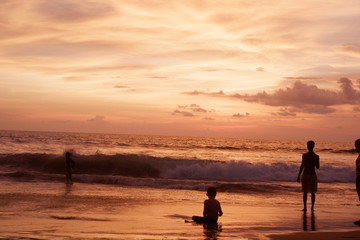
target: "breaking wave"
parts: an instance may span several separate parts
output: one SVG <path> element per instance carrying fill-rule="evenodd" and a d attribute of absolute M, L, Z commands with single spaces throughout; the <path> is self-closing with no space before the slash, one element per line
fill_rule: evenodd
<path fill-rule="evenodd" d="M 101 176 L 101 178 L 127 177 L 138 178 L 172 179 L 177 180 L 195 180 L 232 181 L 295 181 L 299 169 L 298 165 L 279 162 L 270 164 L 262 163 L 255 164 L 244 161 L 231 161 L 227 162 L 198 160 L 190 160 L 156 157 L 144 155 L 128 154 L 105 155 L 101 154 L 93 155 L 76 155 L 74 158 L 76 162 L 75 175 L 89 178 L 89 176 Z M 0 165 L 2 169 L 1 177 L 6 177 L 25 180 L 33 180 L 41 177 L 63 175 L 64 171 L 64 157 L 60 155 L 44 154 L 6 154 L 0 155 Z M 322 165 L 317 172 L 319 181 L 326 182 L 353 182 L 355 175 L 354 169 L 346 166 L 342 167 L 338 166 Z"/>

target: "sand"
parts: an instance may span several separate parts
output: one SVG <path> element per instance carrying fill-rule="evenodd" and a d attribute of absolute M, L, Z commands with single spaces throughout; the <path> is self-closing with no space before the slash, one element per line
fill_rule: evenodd
<path fill-rule="evenodd" d="M 355 239 L 360 239 L 360 230 L 358 231 L 348 231 L 342 232 L 344 231 L 332 232 L 299 232 L 282 235 L 273 235 L 267 236 L 272 240 L 306 240 L 334 240 Z"/>
<path fill-rule="evenodd" d="M 298 194 L 287 196 L 280 196 L 252 194 L 219 193 L 217 198 L 221 201 L 224 214 L 219 220 L 219 225 L 215 228 L 208 228 L 190 221 L 192 215 L 202 215 L 202 203 L 206 197 L 204 192 L 189 190 L 142 188 L 107 185 L 76 183 L 70 187 L 62 183 L 38 182 L 21 182 L 1 181 L 0 198 L 0 239 L 125 239 L 129 240 L 136 239 L 262 239 L 342 239 L 349 238 L 356 239 L 360 237 L 359 227 L 353 224 L 354 219 L 357 220 L 357 211 L 353 207 L 325 205 L 320 203 L 325 201 L 326 196 L 319 196 L 319 207 L 314 214 L 301 212 L 301 201 L 297 204 Z"/>

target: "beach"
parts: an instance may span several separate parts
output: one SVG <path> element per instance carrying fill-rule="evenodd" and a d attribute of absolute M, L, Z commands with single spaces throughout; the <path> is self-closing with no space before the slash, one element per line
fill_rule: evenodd
<path fill-rule="evenodd" d="M 353 224 L 354 220 L 358 219 L 359 213 L 358 209 L 345 204 L 341 206 L 325 204 L 326 196 L 319 195 L 317 208 L 313 215 L 309 212 L 305 214 L 301 211 L 301 197 L 295 194 L 288 196 L 277 196 L 270 194 L 248 194 L 218 193 L 218 199 L 222 204 L 224 216 L 219 219 L 218 227 L 208 229 L 202 225 L 191 223 L 191 215 L 202 215 L 202 203 L 206 197 L 203 191 L 107 186 L 96 184 L 75 183 L 69 186 L 63 183 L 37 182 L 19 182 L 1 181 L 2 188 L 0 202 L 1 221 L 0 232 L 1 239 L 269 239 L 325 239 L 344 239 L 344 237 L 360 237 L 359 227 Z M 294 204 L 295 197 L 299 202 Z"/>
<path fill-rule="evenodd" d="M 301 240 L 305 239 L 310 240 L 321 240 L 330 239 L 334 240 L 349 239 L 360 239 L 360 231 L 351 231 L 347 232 L 324 232 L 304 233 L 295 233 L 284 235 L 272 235 L 269 237 L 273 240 L 285 240 L 290 239 L 297 240 Z"/>
<path fill-rule="evenodd" d="M 0 131 L 0 140 L 3 146 L 0 150 L 0 239 L 134 239 L 277 239 L 319 239 L 320 235 L 328 239 L 329 233 L 332 239 L 357 236 L 360 227 L 352 223 L 360 218 L 360 210 L 354 182 L 354 162 L 356 158 L 352 142 L 319 142 L 315 150 L 320 155 L 319 184 L 314 213 L 303 211 L 301 186 L 296 180 L 302 154 L 305 150 L 304 141 L 247 139 L 213 138 L 67 133 L 42 132 Z M 205 226 L 193 223 L 191 217 L 195 215 L 202 216 L 207 186 L 215 186 L 218 193 L 216 197 L 221 203 L 224 214 L 219 220 L 217 226 Z M 70 151 L 76 164 L 73 170 L 73 184 L 65 184 L 65 151 Z"/>
<path fill-rule="evenodd" d="M 360 0 L 332 1 L 316 0 L 312 1 L 190 0 L 135 0 L 127 1 L 103 0 L 0 0 L 1 51 L 0 96 L 0 240 L 298 240 L 337 240 L 360 239 L 360 31 L 355 29 L 360 23 Z"/>

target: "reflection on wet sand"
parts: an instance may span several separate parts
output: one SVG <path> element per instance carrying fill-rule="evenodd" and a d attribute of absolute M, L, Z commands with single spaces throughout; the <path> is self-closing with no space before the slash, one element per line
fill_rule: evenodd
<path fill-rule="evenodd" d="M 219 236 L 220 238 L 220 234 L 222 231 L 222 225 L 220 224 L 204 224 L 203 226 L 204 230 L 204 234 L 205 240 L 217 240 Z"/>
<path fill-rule="evenodd" d="M 316 220 L 314 212 L 312 210 L 310 217 L 310 230 L 312 231 L 316 231 Z M 309 230 L 308 227 L 308 221 L 307 212 L 304 212 L 303 215 L 303 229 L 304 231 L 308 231 Z"/>
<path fill-rule="evenodd" d="M 71 193 L 72 189 L 72 184 L 65 184 L 65 191 L 64 196 L 65 196 Z"/>

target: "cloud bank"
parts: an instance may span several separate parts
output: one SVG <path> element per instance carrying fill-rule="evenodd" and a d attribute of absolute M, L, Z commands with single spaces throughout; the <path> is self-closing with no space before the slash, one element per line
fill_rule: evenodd
<path fill-rule="evenodd" d="M 184 94 L 193 95 L 205 95 L 215 97 L 224 97 L 241 100 L 252 103 L 258 103 L 269 106 L 274 106 L 285 107 L 277 114 L 284 116 L 295 116 L 296 112 L 312 113 L 319 114 L 328 114 L 336 111 L 335 106 L 342 105 L 356 105 L 360 103 L 360 86 L 358 85 L 354 87 L 353 81 L 345 77 L 338 80 L 339 89 L 335 90 L 331 89 L 322 89 L 312 84 L 307 84 L 299 80 L 294 82 L 293 86 L 279 89 L 271 93 L 265 91 L 254 94 L 226 94 L 222 91 L 216 92 L 205 92 L 199 91 L 187 92 Z"/>

